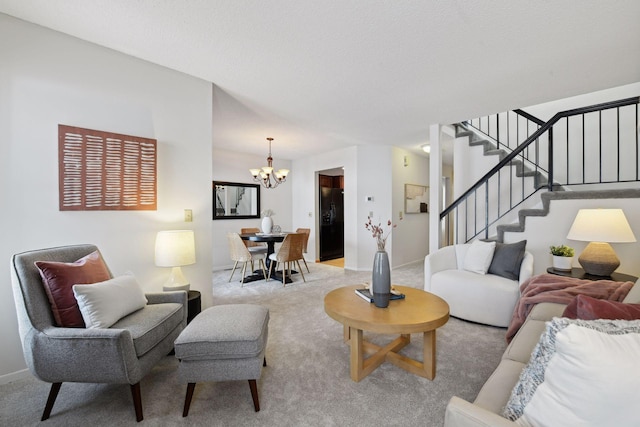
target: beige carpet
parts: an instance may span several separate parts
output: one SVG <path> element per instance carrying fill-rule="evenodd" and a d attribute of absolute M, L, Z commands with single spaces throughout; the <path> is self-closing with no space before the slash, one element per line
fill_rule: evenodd
<path fill-rule="evenodd" d="M 446 403 L 453 394 L 472 401 L 484 382 L 495 368 L 505 347 L 505 330 L 452 319 L 438 331 L 437 374 L 433 381 L 415 376 L 387 363 L 357 384 L 350 380 L 349 373 L 349 347 L 342 342 L 342 326 L 324 313 L 323 298 L 328 291 L 337 287 L 369 280 L 370 273 L 352 272 L 330 266 L 308 263 L 312 273 L 305 273 L 306 283 L 298 275 L 295 282 L 283 288 L 281 282 L 253 282 L 241 288 L 239 282 L 227 283 L 230 271 L 214 272 L 212 290 L 215 304 L 256 303 L 268 306 L 271 314 L 269 342 L 266 355 L 268 364 L 258 383 L 261 411 L 254 412 L 247 381 L 197 384 L 189 417 L 181 417 L 185 386 L 176 381 L 176 358 L 167 356 L 142 382 L 142 396 L 145 420 L 139 425 L 160 426 L 187 425 L 200 426 L 375 426 L 379 425 L 442 426 Z M 42 424 L 39 420 L 50 386 L 33 378 L 0 386 L 0 426 L 69 426 L 136 425 L 128 385 L 80 384 L 64 383 L 50 419 Z M 422 262 L 392 271 L 392 282 L 422 288 Z M 421 359 L 422 337 L 418 333 L 402 352 L 410 357 Z M 375 343 L 387 343 L 391 337 L 364 333 L 366 337 Z"/>

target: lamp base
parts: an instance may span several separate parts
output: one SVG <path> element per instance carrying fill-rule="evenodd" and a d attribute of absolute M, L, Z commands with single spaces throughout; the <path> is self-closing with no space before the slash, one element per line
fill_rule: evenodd
<path fill-rule="evenodd" d="M 163 286 L 163 291 L 177 291 L 181 290 L 190 291 L 190 283 L 183 274 L 180 267 L 173 267 L 170 276 Z"/>
<path fill-rule="evenodd" d="M 620 264 L 620 261 L 615 252 L 609 243 L 599 242 L 590 242 L 580 256 L 578 260 L 580 264 L 586 273 L 591 275 L 608 277 L 617 269 Z"/>

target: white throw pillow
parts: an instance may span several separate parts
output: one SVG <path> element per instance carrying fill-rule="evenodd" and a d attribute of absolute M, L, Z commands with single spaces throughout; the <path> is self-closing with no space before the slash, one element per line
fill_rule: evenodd
<path fill-rule="evenodd" d="M 638 415 L 635 406 L 637 391 L 640 387 L 640 377 L 637 373 L 637 365 L 640 358 L 640 321 L 606 320 L 585 321 L 554 318 L 548 325 L 512 393 L 511 398 L 503 415 L 511 419 L 516 419 L 517 424 L 527 426 L 601 426 L 605 425 L 620 426 L 638 426 Z"/>
<path fill-rule="evenodd" d="M 463 267 L 465 270 L 481 274 L 486 274 L 491 264 L 496 245 L 496 242 L 485 242 L 477 240 L 472 243 L 468 249 L 463 263 Z"/>
<path fill-rule="evenodd" d="M 79 308 L 87 328 L 108 328 L 123 317 L 143 307 L 148 303 L 144 293 L 133 275 L 124 275 L 102 282 L 85 285 L 73 285 L 73 292 L 78 303 Z"/>

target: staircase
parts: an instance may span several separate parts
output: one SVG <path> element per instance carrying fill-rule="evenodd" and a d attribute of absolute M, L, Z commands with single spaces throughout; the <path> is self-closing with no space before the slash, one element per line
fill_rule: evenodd
<path fill-rule="evenodd" d="M 516 110 L 455 124 L 456 137 L 469 137 L 469 146 L 482 146 L 484 156 L 497 156 L 497 164 L 440 214 L 443 245 L 466 242 L 479 238 L 503 241 L 505 232 L 523 231 L 527 216 L 544 216 L 548 213 L 550 200 L 585 198 L 640 197 L 635 188 L 640 183 L 639 120 L 638 107 L 640 96 L 561 112 L 545 122 L 521 110 Z M 573 191 L 578 186 L 584 186 L 580 191 Z"/>

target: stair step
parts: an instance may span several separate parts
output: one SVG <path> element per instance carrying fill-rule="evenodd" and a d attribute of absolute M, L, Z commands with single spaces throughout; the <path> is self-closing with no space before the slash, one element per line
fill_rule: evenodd
<path fill-rule="evenodd" d="M 640 198 L 640 189 L 599 190 L 579 191 L 564 191 L 564 187 L 556 186 L 563 189 L 557 191 L 541 193 L 543 209 L 521 209 L 518 213 L 518 223 L 499 225 L 496 227 L 497 233 L 497 241 L 504 242 L 504 232 L 522 232 L 525 230 L 526 218 L 530 216 L 542 217 L 548 215 L 551 201 L 556 200 L 589 199 L 603 199 L 626 198 Z"/>

